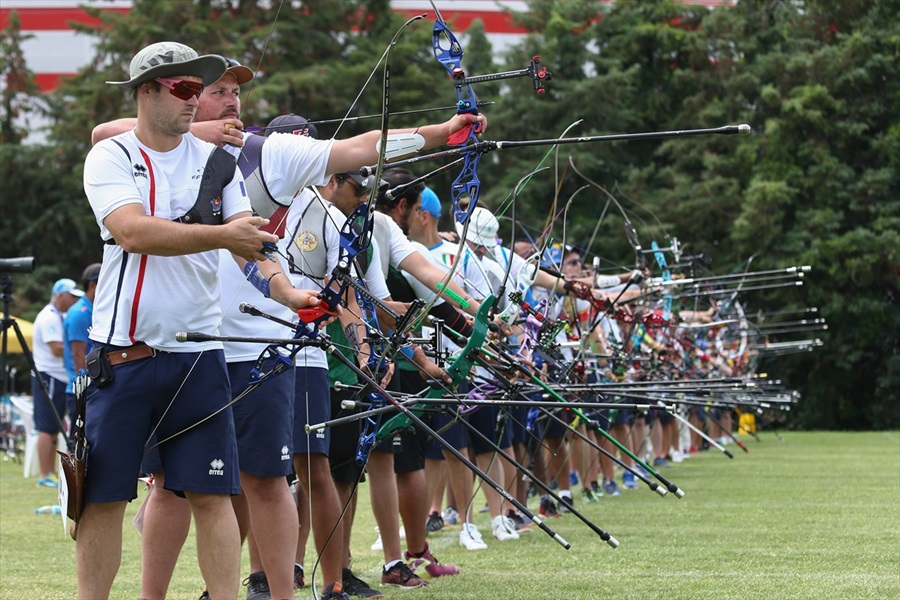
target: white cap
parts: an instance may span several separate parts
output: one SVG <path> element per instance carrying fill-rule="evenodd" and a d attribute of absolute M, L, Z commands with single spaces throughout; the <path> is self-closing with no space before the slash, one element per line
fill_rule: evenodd
<path fill-rule="evenodd" d="M 469 218 L 469 226 L 466 235 L 466 239 L 480 246 L 491 248 L 497 246 L 497 240 L 499 233 L 499 223 L 495 216 L 488 210 L 482 207 L 476 207 L 471 214 Z M 458 234 L 461 236 L 464 228 L 458 221 L 455 225 Z"/>

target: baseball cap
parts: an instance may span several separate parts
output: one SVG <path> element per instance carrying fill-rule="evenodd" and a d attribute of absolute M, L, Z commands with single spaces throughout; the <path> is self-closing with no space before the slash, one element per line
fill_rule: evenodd
<path fill-rule="evenodd" d="M 85 294 L 82 290 L 78 289 L 76 284 L 72 279 L 64 278 L 55 282 L 52 289 L 52 295 L 55 296 L 62 293 L 68 293 L 79 298 Z"/>
<path fill-rule="evenodd" d="M 428 187 L 425 187 L 422 193 L 421 202 L 421 209 L 438 219 L 441 217 L 442 208 L 438 197 L 434 191 Z"/>
<path fill-rule="evenodd" d="M 480 246 L 491 248 L 497 246 L 497 241 L 499 230 L 499 223 L 495 216 L 489 211 L 482 207 L 476 207 L 471 214 L 469 218 L 470 223 L 466 235 L 466 239 Z M 458 222 L 455 224 L 458 235 L 462 235 L 464 225 Z"/>
<path fill-rule="evenodd" d="M 210 85 L 219 80 L 229 65 L 223 57 L 216 55 L 199 56 L 196 51 L 186 45 L 171 41 L 165 41 L 149 45 L 135 55 L 130 64 L 129 81 L 108 81 L 109 84 L 132 89 L 142 83 L 156 78 L 182 75 L 201 77 L 204 85 Z"/>
<path fill-rule="evenodd" d="M 82 282 L 94 281 L 98 280 L 101 268 L 101 263 L 93 263 L 84 269 L 82 276 Z"/>
<path fill-rule="evenodd" d="M 352 179 L 360 185 L 362 190 L 372 190 L 374 186 L 374 175 L 363 177 L 359 172 L 351 171 L 340 174 Z M 379 190 L 389 186 L 388 182 L 383 179 L 380 182 Z"/>
<path fill-rule="evenodd" d="M 226 70 L 227 73 L 231 73 L 235 76 L 238 85 L 243 85 L 254 79 L 254 72 L 249 68 L 240 64 L 240 62 L 235 59 L 226 57 L 225 60 L 228 66 Z"/>
<path fill-rule="evenodd" d="M 283 115 L 276 117 L 270 121 L 266 128 L 265 133 L 267 136 L 273 133 L 283 133 L 306 136 L 318 139 L 318 133 L 315 125 L 311 123 L 304 117 L 291 113 L 292 114 Z"/>
<path fill-rule="evenodd" d="M 544 250 L 541 260 L 541 266 L 554 269 L 559 269 L 561 266 L 563 255 L 563 249 L 557 245 L 552 246 L 548 247 Z"/>

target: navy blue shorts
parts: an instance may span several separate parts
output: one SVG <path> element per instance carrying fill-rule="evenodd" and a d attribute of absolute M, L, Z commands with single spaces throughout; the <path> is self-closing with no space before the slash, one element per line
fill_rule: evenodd
<path fill-rule="evenodd" d="M 165 488 L 172 491 L 211 494 L 240 494 L 237 449 L 232 411 L 224 408 L 232 397 L 223 352 L 219 350 L 199 353 L 159 353 L 154 357 L 113 366 L 113 382 L 101 389 L 92 384 L 89 389 L 86 411 L 86 435 L 89 445 L 86 491 L 86 502 L 110 502 L 134 499 L 146 442 L 155 428 L 156 439 L 163 440 L 175 434 L 174 438 L 158 446 L 161 469 L 166 473 Z M 109 346 L 111 354 L 117 348 Z"/>
<path fill-rule="evenodd" d="M 510 416 L 507 427 L 510 433 L 511 444 L 520 444 L 527 445 L 530 435 L 526 428 L 527 417 L 529 408 L 526 406 L 514 406 L 509 408 Z"/>
<path fill-rule="evenodd" d="M 464 425 L 457 421 L 454 414 L 445 412 L 441 412 L 434 415 L 432 419 L 431 425 L 435 432 L 455 449 L 460 450 L 467 447 L 470 443 L 469 439 L 468 432 Z M 426 445 L 426 458 L 434 460 L 444 460 L 443 451 L 444 447 L 434 439 L 430 439 Z"/>
<path fill-rule="evenodd" d="M 260 477 L 280 477 L 289 475 L 292 471 L 292 444 L 294 404 L 294 379 L 289 371 L 267 380 L 232 405 L 232 410 L 237 439 L 240 471 Z M 255 361 L 228 363 L 227 367 L 232 389 L 233 398 L 237 398 L 249 385 L 248 378 Z"/>
<path fill-rule="evenodd" d="M 301 367 L 295 366 L 293 370 L 295 379 L 294 387 L 293 454 L 318 453 L 328 457 L 331 433 L 329 428 L 321 429 L 309 434 L 305 430 L 306 424 L 318 424 L 330 420 L 331 416 L 330 392 L 327 375 L 327 369 L 319 367 Z"/>
<path fill-rule="evenodd" d="M 53 411 L 49 406 L 47 397 L 39 385 L 39 380 L 32 373 L 31 380 L 31 388 L 34 408 L 33 415 L 35 430 L 53 435 L 59 432 L 60 428 Z M 45 373 L 40 373 L 40 378 L 45 382 L 53 406 L 61 419 L 66 416 L 66 392 L 67 382 L 61 381 Z"/>
<path fill-rule="evenodd" d="M 342 424 L 331 428 L 329 455 L 329 461 L 332 478 L 335 482 L 350 483 L 365 480 L 362 474 L 364 468 L 356 465 L 356 457 L 363 420 Z M 331 390 L 331 411 L 335 418 L 347 416 L 358 413 L 360 409 L 345 410 L 341 408 L 341 401 L 353 398 L 357 393 L 353 390 Z"/>
<path fill-rule="evenodd" d="M 635 416 L 635 411 L 631 409 L 615 409 L 613 417 L 612 425 L 625 425 L 630 426 L 633 424 Z"/>
<path fill-rule="evenodd" d="M 571 421 L 571 414 L 561 409 L 551 409 L 551 413 L 559 418 L 553 418 L 545 414 L 542 418 L 544 420 L 543 433 L 543 438 L 555 439 L 564 437 L 568 431 L 567 423 Z"/>
<path fill-rule="evenodd" d="M 498 423 L 501 407 L 484 405 L 468 415 L 468 420 L 473 427 L 502 449 L 507 449 L 511 447 L 509 428 L 503 423 Z M 475 433 L 470 432 L 470 439 L 473 452 L 476 456 L 482 454 L 496 451 L 493 447 Z"/>

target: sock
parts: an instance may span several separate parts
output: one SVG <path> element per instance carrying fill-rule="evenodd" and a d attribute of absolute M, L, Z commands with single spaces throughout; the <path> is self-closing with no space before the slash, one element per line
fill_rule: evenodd
<path fill-rule="evenodd" d="M 403 561 L 399 559 L 391 561 L 389 563 L 385 564 L 383 570 L 386 574 L 390 569 L 399 564 Z"/>

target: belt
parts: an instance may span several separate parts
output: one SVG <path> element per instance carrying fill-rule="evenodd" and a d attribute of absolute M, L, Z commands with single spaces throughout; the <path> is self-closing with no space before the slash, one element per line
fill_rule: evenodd
<path fill-rule="evenodd" d="M 128 347 L 108 351 L 108 358 L 110 366 L 113 366 L 156 356 L 156 349 L 143 344 Z"/>

